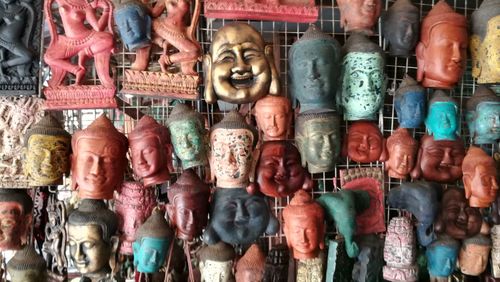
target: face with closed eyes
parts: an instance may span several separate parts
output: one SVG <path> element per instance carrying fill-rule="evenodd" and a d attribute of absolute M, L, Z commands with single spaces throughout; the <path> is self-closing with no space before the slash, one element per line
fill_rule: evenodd
<path fill-rule="evenodd" d="M 390 166 L 389 171 L 389 176 L 397 178 L 405 178 L 410 172 L 413 168 L 415 163 L 415 158 L 417 151 L 417 146 L 411 146 L 397 143 L 399 144 L 395 144 L 390 148 L 388 148 L 389 152 L 389 158 L 387 162 Z"/>
<path fill-rule="evenodd" d="M 482 220 L 481 215 L 478 208 L 474 208 L 470 207 L 466 200 L 463 190 L 451 189 L 446 191 L 443 197 L 441 211 L 438 220 L 439 224 L 443 224 L 444 230 L 440 229 L 443 232 L 456 239 L 464 239 L 472 236 L 476 234 L 480 231 Z"/>
<path fill-rule="evenodd" d="M 407 56 L 409 52 L 416 44 L 418 39 L 420 26 L 418 11 L 416 13 L 404 12 L 394 12 L 387 17 L 387 19 L 384 23 L 384 31 L 386 39 L 389 41 L 391 54 L 405 56 Z"/>
<path fill-rule="evenodd" d="M 457 242 L 456 246 L 452 245 L 436 244 L 436 243 L 427 248 L 426 253 L 426 257 L 428 261 L 428 269 L 431 276 L 440 277 L 448 277 L 454 271 L 457 259 L 459 246 Z"/>
<path fill-rule="evenodd" d="M 166 158 L 161 156 L 162 152 L 160 142 L 156 136 L 145 136 L 139 140 L 134 140 L 134 142 L 130 142 L 130 144 L 132 155 L 132 165 L 134 172 L 138 177 L 142 178 L 150 176 L 158 172 L 162 165 L 162 159 Z"/>
<path fill-rule="evenodd" d="M 353 123 L 349 129 L 346 142 L 347 142 L 347 155 L 353 160 L 357 162 L 366 163 L 375 161 L 379 159 L 383 149 L 383 140 L 382 136 L 378 127 L 370 123 L 361 122 L 357 123 Z"/>
<path fill-rule="evenodd" d="M 425 117 L 425 103 L 426 99 L 424 91 L 412 91 L 402 94 L 401 98 L 395 97 L 395 107 L 400 125 L 400 127 L 407 128 L 419 128 Z"/>
<path fill-rule="evenodd" d="M 491 245 L 485 245 L 470 242 L 466 244 L 463 244 L 460 250 L 459 259 L 460 269 L 462 273 L 470 275 L 480 275 L 485 269 L 488 263 L 489 254 L 490 254 Z"/>
<path fill-rule="evenodd" d="M 457 107 L 454 103 L 448 102 L 433 102 L 429 107 L 429 111 L 425 121 L 428 133 L 433 135 L 435 140 L 456 140 L 456 133 L 458 129 L 458 118 Z"/>
<path fill-rule="evenodd" d="M 106 243 L 102 237 L 102 231 L 100 225 L 88 225 L 78 226 L 70 224 L 68 229 L 70 252 L 71 257 L 76 267 L 81 274 L 92 274 L 104 270 L 108 265 L 111 253 L 111 248 L 110 244 Z"/>

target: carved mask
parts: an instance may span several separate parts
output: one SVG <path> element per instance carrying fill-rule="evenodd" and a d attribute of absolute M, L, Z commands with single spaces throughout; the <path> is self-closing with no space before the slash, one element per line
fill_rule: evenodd
<path fill-rule="evenodd" d="M 364 163 L 374 162 L 380 159 L 384 150 L 385 142 L 379 128 L 374 123 L 362 121 L 352 123 L 349 127 L 344 146 L 344 155 L 346 155 L 354 161 Z"/>
<path fill-rule="evenodd" d="M 459 263 L 461 272 L 468 275 L 477 276 L 484 272 L 488 263 L 489 254 L 492 246 L 492 243 L 490 238 L 482 234 L 479 234 L 475 236 L 464 240 L 460 249 L 459 258 Z"/>
<path fill-rule="evenodd" d="M 337 98 L 342 109 L 343 107 L 344 119 L 349 121 L 360 120 L 378 120 L 379 111 L 383 104 L 386 84 L 386 80 L 384 72 L 385 63 L 383 50 L 376 44 L 372 42 L 365 36 L 361 34 L 355 33 L 350 36 L 346 42 L 343 48 L 342 73 L 341 80 L 342 84 L 341 93 L 337 94 Z M 378 1 L 376 0 L 366 0 L 369 1 Z"/>
<path fill-rule="evenodd" d="M 296 122 L 295 134 L 295 138 L 302 160 L 302 166 L 307 166 L 309 173 L 316 173 L 332 171 L 335 167 L 336 161 L 340 151 L 340 120 L 335 111 L 310 111 L 298 115 Z"/>
<path fill-rule="evenodd" d="M 398 0 L 390 7 L 382 18 L 383 30 L 383 35 L 388 42 L 390 47 L 389 52 L 392 56 L 397 56 L 408 57 L 411 51 L 417 44 L 420 28 L 419 13 L 419 9 L 408 0 Z"/>
<path fill-rule="evenodd" d="M 151 45 L 151 19 L 148 8 L 141 2 L 136 0 L 130 0 L 117 6 L 114 11 L 114 19 L 122 40 L 126 48 L 130 51 L 134 51 Z"/>
<path fill-rule="evenodd" d="M 11 258 L 7 264 L 7 270 L 11 277 L 10 282 L 43 282 L 47 281 L 47 268 L 46 263 L 42 256 L 38 254 L 35 250 L 33 246 L 27 245 L 22 249 L 16 252 L 16 254 Z"/>
<path fill-rule="evenodd" d="M 214 103 L 217 99 L 234 104 L 238 104 L 251 103 L 268 94 L 277 95 L 279 88 L 279 80 L 273 58 L 271 46 L 266 46 L 262 37 L 256 29 L 246 23 L 238 22 L 226 24 L 215 33 L 210 48 L 210 53 L 204 56 L 204 69 L 206 70 L 205 83 L 205 98 L 208 103 Z"/>
<path fill-rule="evenodd" d="M 488 155 L 481 149 L 471 145 L 462 163 L 463 181 L 467 199 L 469 199 L 469 203 L 471 207 L 487 208 L 495 200 L 498 189 L 496 164 L 493 158 Z"/>
<path fill-rule="evenodd" d="M 201 282 L 229 282 L 234 281 L 233 273 L 233 261 L 236 255 L 233 247 L 223 242 L 218 242 L 217 244 L 204 246 L 200 250 L 198 254 L 201 277 Z"/>
<path fill-rule="evenodd" d="M 397 128 L 387 140 L 386 145 L 388 157 L 387 161 L 385 161 L 385 168 L 388 172 L 389 176 L 394 178 L 405 179 L 407 175 L 411 172 L 415 164 L 415 160 L 418 149 L 418 143 L 409 133 L 407 129 L 403 128 Z"/>
<path fill-rule="evenodd" d="M 425 122 L 427 134 L 434 136 L 434 140 L 456 140 L 459 132 L 458 127 L 459 123 L 458 110 L 458 104 L 454 99 L 448 96 L 442 90 L 436 90 L 433 95 L 433 98 L 430 100 L 428 112 Z"/>
<path fill-rule="evenodd" d="M 458 82 L 462 75 L 466 65 L 467 47 L 468 43 L 466 18 L 462 15 L 454 12 L 452 8 L 443 0 L 439 0 L 423 20 L 422 24 L 420 41 L 417 46 L 416 51 L 417 63 L 418 67 L 417 72 L 417 80 L 422 82 L 423 86 L 429 88 L 438 88 L 451 89 Z"/>
<path fill-rule="evenodd" d="M 311 24 L 308 29 L 300 39 L 294 43 L 290 49 L 289 54 L 290 92 L 292 96 L 300 102 L 300 112 L 319 109 L 327 109 L 334 110 L 336 107 L 335 95 L 339 73 L 338 69 L 340 61 L 340 45 L 334 38 L 324 33 L 315 26 Z"/>
<path fill-rule="evenodd" d="M 262 144 L 261 149 L 261 153 L 256 170 L 256 180 L 260 187 L 260 191 L 267 196 L 279 198 L 288 196 L 294 194 L 298 189 L 312 190 L 313 186 L 312 180 L 306 169 L 302 167 L 300 155 L 296 147 L 291 143 L 287 141 L 269 141 Z"/>
<path fill-rule="evenodd" d="M 467 101 L 466 108 L 466 120 L 469 130 L 469 132 L 473 138 L 475 144 L 495 144 L 500 138 L 500 97 L 495 94 L 491 89 L 480 85 L 476 90 L 471 98 Z"/>
<path fill-rule="evenodd" d="M 271 212 L 266 200 L 263 196 L 248 194 L 244 188 L 226 189 L 220 188 L 215 190 L 213 197 L 210 216 L 211 220 L 203 235 L 205 243 L 214 244 L 221 241 L 231 244 L 249 244 L 255 241 L 264 233 L 269 234 L 275 234 L 278 230 L 279 224 L 277 220 Z"/>
<path fill-rule="evenodd" d="M 394 106 L 398 117 L 399 127 L 406 128 L 419 128 L 423 121 L 426 115 L 426 108 L 425 110 L 426 98 L 424 88 L 419 85 L 414 79 L 409 76 L 405 76 L 405 77 L 397 90 L 394 99 Z"/>
<path fill-rule="evenodd" d="M 254 109 L 254 113 L 259 130 L 263 133 L 263 141 L 278 140 L 285 140 L 292 121 L 293 115 L 291 104 L 287 97 L 279 96 L 275 96 L 267 95 L 256 102 Z"/>
<path fill-rule="evenodd" d="M 381 11 L 381 7 L 382 3 L 378 0 L 339 0 L 338 3 L 341 18 L 340 21 L 341 27 L 343 27 L 346 32 L 353 31 L 361 31 L 370 35 L 373 34 L 372 28 L 377 21 Z"/>
<path fill-rule="evenodd" d="M 417 251 L 415 241 L 415 236 L 410 218 L 404 217 L 395 217 L 390 220 L 387 230 L 384 247 L 384 259 L 387 265 L 383 267 L 383 279 L 391 281 L 417 281 L 417 267 L 416 263 Z"/>
<path fill-rule="evenodd" d="M 236 271 L 235 275 L 236 281 L 241 282 L 259 282 L 263 280 L 264 271 L 265 263 L 265 256 L 257 244 L 252 244 L 249 249 L 245 253 L 245 255 L 238 260 L 236 267 Z"/>
<path fill-rule="evenodd" d="M 11 250 L 18 250 L 25 243 L 28 230 L 31 225 L 32 217 L 33 202 L 31 198 L 24 190 L 14 189 L 0 189 L 0 251 Z"/>
<path fill-rule="evenodd" d="M 448 237 L 440 238 L 427 247 L 426 253 L 427 263 L 427 267 L 431 278 L 436 277 L 447 277 L 452 274 L 455 269 L 458 253 L 460 246 L 460 242 Z"/>

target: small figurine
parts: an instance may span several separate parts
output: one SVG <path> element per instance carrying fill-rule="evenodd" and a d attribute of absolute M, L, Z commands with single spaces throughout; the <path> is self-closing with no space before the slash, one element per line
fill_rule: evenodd
<path fill-rule="evenodd" d="M 265 256 L 257 244 L 252 244 L 248 250 L 245 253 L 238 261 L 236 265 L 236 270 L 235 275 L 236 281 L 241 282 L 247 282 L 262 281 L 264 273 L 265 261 Z"/>
<path fill-rule="evenodd" d="M 276 244 L 268 253 L 266 259 L 264 271 L 264 276 L 262 282 L 288 282 L 289 252 L 288 247 L 284 244 Z"/>
<path fill-rule="evenodd" d="M 499 48 L 496 48 L 500 34 L 498 27 L 500 23 L 500 3 L 495 0 L 485 0 L 472 14 L 472 33 L 470 41 L 470 48 L 472 59 L 472 77 L 477 78 L 477 82 L 483 84 L 496 84 L 500 83 L 500 64 L 499 60 L 500 56 L 500 52 Z"/>
<path fill-rule="evenodd" d="M 425 89 L 416 82 L 413 78 L 406 74 L 403 80 L 396 91 L 394 98 L 394 107 L 398 116 L 399 127 L 404 128 L 419 128 L 425 118 L 426 114 L 425 108 L 426 100 Z"/>
<path fill-rule="evenodd" d="M 466 115 L 465 119 L 467 123 L 470 135 L 473 137 L 473 144 L 495 144 L 500 138 L 500 97 L 496 95 L 493 91 L 485 86 L 479 85 L 470 99 L 466 102 Z"/>
<path fill-rule="evenodd" d="M 343 155 L 347 156 L 355 162 L 366 163 L 378 161 L 385 155 L 385 141 L 377 125 L 371 122 L 365 121 L 358 121 L 351 124 L 348 128 L 347 136 L 343 144 Z"/>
<path fill-rule="evenodd" d="M 10 276 L 10 282 L 47 282 L 47 274 L 46 263 L 42 256 L 36 252 L 35 248 L 30 245 L 25 245 L 21 250 L 17 251 L 15 255 L 8 261 L 6 269 Z"/>
<path fill-rule="evenodd" d="M 289 73 L 290 81 L 289 90 L 293 98 L 299 101 L 300 105 L 300 112 L 315 110 L 336 110 L 336 93 L 338 86 L 338 79 L 340 74 L 339 67 L 341 55 L 341 48 L 339 43 L 331 36 L 323 32 L 314 25 L 310 25 L 302 37 L 293 43 L 289 51 Z"/>
<path fill-rule="evenodd" d="M 356 242 L 359 247 L 359 254 L 353 268 L 352 275 L 352 281 L 358 282 L 373 281 L 380 281 L 382 270 L 384 263 L 383 257 L 384 241 L 379 235 L 375 234 L 364 234 L 356 238 Z"/>
<path fill-rule="evenodd" d="M 342 86 L 337 96 L 337 104 L 343 109 L 344 119 L 348 121 L 363 120 L 378 120 L 379 112 L 383 104 L 386 85 L 386 79 L 384 71 L 385 64 L 384 53 L 382 49 L 362 34 L 354 33 L 347 40 L 343 47 L 342 72 L 341 78 Z M 379 0 L 369 0 L 378 3 L 374 5 L 380 5 Z M 355 1 L 351 0 L 341 0 L 344 1 Z"/>
<path fill-rule="evenodd" d="M 487 208 L 496 198 L 498 188 L 496 164 L 493 158 L 488 155 L 481 149 L 474 146 L 470 146 L 464 159 L 462 164 L 463 180 L 466 198 L 469 199 L 469 205 L 472 207 Z"/>
<path fill-rule="evenodd" d="M 373 35 L 373 27 L 377 21 L 380 15 L 381 9 L 382 4 L 380 0 L 339 0 L 338 5 L 340 12 L 340 24 L 342 29 L 343 27 L 345 32 L 361 32 L 369 35 Z"/>
<path fill-rule="evenodd" d="M 460 245 L 459 241 L 447 236 L 442 236 L 435 241 L 427 247 L 426 253 L 427 262 L 427 266 L 430 276 L 430 282 L 443 282 L 448 281 L 448 277 L 452 274 L 455 269 Z"/>
<path fill-rule="evenodd" d="M 203 60 L 205 72 L 205 88 L 204 97 L 207 103 L 211 104 L 215 103 L 218 99 L 229 103 L 238 104 L 251 103 L 266 95 L 277 95 L 279 90 L 279 75 L 275 66 L 272 51 L 272 46 L 266 45 L 260 33 L 254 28 L 246 23 L 238 22 L 234 22 L 225 25 L 214 34 L 210 48 L 210 53 L 205 55 Z M 253 60 L 247 60 L 250 56 Z M 226 47 L 231 45 L 231 49 Z"/>
<path fill-rule="evenodd" d="M 234 259 L 236 255 L 233 247 L 221 241 L 213 245 L 208 245 L 201 248 L 198 253 L 199 263 L 199 268 L 201 275 L 201 282 L 229 282 L 234 281 L 233 273 L 232 272 Z"/>
<path fill-rule="evenodd" d="M 152 117 L 144 115 L 139 121 L 133 130 L 129 133 L 128 137 L 132 167 L 137 178 L 141 179 L 145 187 L 149 187 L 157 184 L 161 184 L 170 179 L 170 171 L 174 171 L 172 164 L 172 146 L 170 142 L 170 137 L 167 128 L 159 124 Z"/>
<path fill-rule="evenodd" d="M 176 156 L 181 160 L 182 168 L 184 169 L 193 168 L 199 166 L 206 166 L 208 162 L 207 157 L 208 144 L 204 120 L 200 113 L 192 109 L 188 105 L 181 103 L 177 103 L 167 119 L 166 124 L 169 130 L 173 148 Z"/>
<path fill-rule="evenodd" d="M 240 188 L 248 186 L 253 160 L 253 152 L 258 140 L 258 133 L 256 129 L 246 123 L 243 116 L 233 110 L 227 114 L 222 121 L 211 127 L 210 134 L 210 148 L 209 161 L 212 178 L 215 178 L 217 187 L 226 188 Z"/>
<path fill-rule="evenodd" d="M 495 224 L 491 229 L 491 239 L 492 243 L 491 256 L 491 272 L 494 278 L 500 278 L 500 225 Z"/>
<path fill-rule="evenodd" d="M 253 114 L 254 114 L 259 130 L 262 134 L 263 141 L 283 140 L 287 139 L 289 129 L 291 125 L 293 114 L 291 104 L 288 98 L 281 96 L 276 96 L 268 95 L 256 101 Z"/>
<path fill-rule="evenodd" d="M 71 136 L 52 115 L 48 115 L 29 128 L 24 137 L 24 148 L 22 152 L 23 158 L 23 168 L 29 179 L 30 186 L 45 186 L 62 184 L 63 176 L 69 174 L 70 164 L 69 158 L 71 146 Z"/>
<path fill-rule="evenodd" d="M 429 101 L 428 112 L 425 120 L 426 130 L 427 134 L 433 136 L 434 140 L 455 140 L 458 138 L 459 130 L 459 110 L 458 103 L 451 97 L 450 97 L 440 90 L 436 90 L 433 95 L 433 98 Z"/>
<path fill-rule="evenodd" d="M 382 17 L 383 34 L 389 45 L 389 55 L 396 56 L 406 57 L 410 56 L 410 53 L 416 45 L 418 40 L 420 30 L 419 9 L 409 0 L 398 0 L 392 5 Z"/>
<path fill-rule="evenodd" d="M 404 179 L 408 176 L 414 167 L 418 149 L 418 142 L 411 136 L 406 128 L 399 128 L 392 132 L 391 136 L 387 138 L 385 151 L 388 156 L 383 157 L 385 160 L 385 170 L 388 171 L 388 175 L 393 178 Z"/>
<path fill-rule="evenodd" d="M 461 167 L 465 152 L 464 144 L 460 138 L 454 141 L 448 140 L 434 140 L 433 136 L 425 135 L 420 138 L 420 146 L 417 155 L 416 163 L 414 168 L 410 174 L 413 179 L 418 179 L 422 176 L 425 180 L 443 183 L 450 183 L 456 181 L 462 177 L 462 169 Z"/>
<path fill-rule="evenodd" d="M 492 241 L 488 236 L 481 234 L 476 235 L 476 236 L 469 238 L 463 240 L 462 245 L 460 249 L 458 262 L 462 273 L 467 275 L 478 276 L 482 274 L 485 270 L 488 263 L 489 254 L 492 247 Z"/>
<path fill-rule="evenodd" d="M 417 281 L 417 273 L 418 269 L 416 264 L 417 252 L 415 240 L 415 236 L 410 218 L 406 217 L 395 217 L 390 220 L 387 231 L 384 248 L 384 260 L 386 261 L 387 265 L 383 267 L 383 279 L 396 282 L 401 281 L 406 281 L 410 282 Z"/>
<path fill-rule="evenodd" d="M 340 119 L 335 111 L 311 111 L 298 114 L 295 124 L 295 138 L 298 149 L 301 155 L 302 162 L 302 166 L 306 167 L 310 173 L 315 173 L 328 172 L 334 170 L 338 155 L 339 155 L 341 142 L 340 137 Z"/>
<path fill-rule="evenodd" d="M 126 137 L 116 129 L 108 118 L 103 114 L 96 119 L 85 129 L 75 132 L 72 137 L 71 144 L 72 148 L 71 163 L 71 182 L 73 190 L 78 190 L 79 197 L 82 199 L 86 198 L 93 199 L 112 199 L 114 190 L 117 190 L 121 186 L 125 169 L 127 162 L 126 155 L 128 148 L 128 142 Z"/>
<path fill-rule="evenodd" d="M 0 189 L 0 230 L 2 235 L 0 237 L 0 251 L 11 250 L 17 250 L 21 249 L 22 245 L 26 243 L 26 237 L 32 221 L 33 202 L 30 196 L 24 190 L 14 189 Z"/>
<path fill-rule="evenodd" d="M 205 230 L 203 236 L 204 241 L 208 244 L 214 244 L 221 241 L 231 244 L 248 244 L 252 243 L 260 237 L 263 233 L 269 234 L 275 234 L 279 228 L 279 223 L 272 213 L 264 197 L 256 194 L 252 195 L 247 192 L 245 188 L 237 188 L 231 189 L 217 188 L 212 196 L 210 219 L 209 224 Z"/>
<path fill-rule="evenodd" d="M 425 88 L 434 88 L 451 89 L 459 80 L 465 70 L 466 62 L 468 40 L 467 37 L 467 25 L 465 16 L 454 12 L 452 7 L 447 4 L 445 0 L 439 0 L 432 8 L 422 22 L 420 41 L 416 48 L 417 68 L 417 79 Z"/>
<path fill-rule="evenodd" d="M 268 141 L 263 143 L 260 149 L 261 154 L 257 163 L 256 172 L 256 181 L 261 192 L 266 196 L 278 198 L 292 195 L 297 191 L 301 189 L 309 191 L 313 189 L 313 181 L 310 175 L 302 165 L 300 154 L 296 147 L 290 141 Z"/>
<path fill-rule="evenodd" d="M 293 258 L 304 260 L 318 257 L 320 250 L 324 248 L 324 236 L 326 229 L 324 222 L 324 212 L 322 207 L 311 198 L 310 194 L 300 189 L 294 196 L 289 203 L 283 210 L 283 227 L 288 246 L 292 251 Z"/>

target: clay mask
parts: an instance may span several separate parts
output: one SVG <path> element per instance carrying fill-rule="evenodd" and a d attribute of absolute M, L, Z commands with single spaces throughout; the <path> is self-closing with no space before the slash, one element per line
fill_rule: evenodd
<path fill-rule="evenodd" d="M 344 150 L 343 154 L 346 155 L 354 161 L 364 163 L 373 162 L 379 160 L 384 150 L 384 139 L 378 127 L 374 123 L 362 121 L 352 123 L 349 127 L 344 145 Z"/>
<path fill-rule="evenodd" d="M 11 250 L 19 250 L 26 241 L 27 232 L 31 224 L 32 218 L 33 202 L 31 198 L 24 190 L 14 189 L 8 189 L 2 188 L 0 192 L 0 251 Z"/>
<path fill-rule="evenodd" d="M 428 112 L 425 122 L 427 134 L 434 136 L 434 140 L 457 140 L 459 122 L 458 113 L 458 105 L 454 99 L 446 95 L 443 91 L 438 90 L 434 92 L 433 97 L 430 101 Z"/>
<path fill-rule="evenodd" d="M 398 117 L 399 127 L 406 128 L 419 128 L 424 120 L 426 112 L 425 110 L 426 98 L 424 88 L 419 85 L 414 79 L 407 75 L 406 75 L 396 92 L 394 99 L 394 106 Z"/>
<path fill-rule="evenodd" d="M 256 102 L 254 109 L 254 113 L 259 130 L 263 133 L 263 141 L 278 140 L 285 140 L 293 117 L 291 104 L 287 97 L 279 96 L 275 96 L 267 95 Z"/>
<path fill-rule="evenodd" d="M 469 132 L 473 138 L 474 144 L 495 144 L 500 138 L 500 98 L 490 89 L 484 86 L 479 86 L 476 90 L 471 98 L 466 102 L 466 115 L 465 119 L 468 126 Z"/>
<path fill-rule="evenodd" d="M 493 158 L 488 155 L 481 149 L 471 145 L 462 163 L 463 181 L 467 199 L 469 199 L 469 203 L 471 207 L 487 208 L 496 198 L 498 188 L 496 164 Z"/>
<path fill-rule="evenodd" d="M 428 247 L 426 251 L 427 265 L 429 273 L 431 278 L 436 277 L 447 277 L 452 274 L 455 269 L 458 253 L 460 246 L 460 242 L 448 237 L 444 237 L 439 239 L 434 242 Z"/>
<path fill-rule="evenodd" d="M 396 56 L 408 57 L 410 55 L 410 51 L 416 46 L 418 40 L 420 24 L 419 19 L 419 9 L 408 0 L 398 0 L 390 7 L 382 18 L 383 30 L 383 34 L 389 45 L 389 51 L 391 55 Z"/>
<path fill-rule="evenodd" d="M 127 49 L 131 51 L 134 51 L 141 48 L 151 46 L 151 18 L 149 15 L 149 10 L 141 1 L 130 0 L 117 6 L 114 12 L 114 18 L 121 38 Z"/>
<path fill-rule="evenodd" d="M 394 178 L 405 179 L 410 172 L 414 167 L 416 155 L 418 150 L 418 143 L 409 133 L 407 129 L 403 128 L 397 128 L 387 140 L 386 145 L 388 157 L 387 161 L 385 163 L 385 168 L 388 172 L 389 176 Z"/>
<path fill-rule="evenodd" d="M 223 242 L 219 242 L 219 243 L 202 247 L 198 253 L 200 273 L 201 273 L 201 282 L 229 282 L 234 281 L 232 270 L 233 266 L 233 261 L 236 255 L 233 247 Z"/>
<path fill-rule="evenodd" d="M 369 34 L 369 35 L 373 34 L 372 29 L 378 18 L 380 14 L 381 10 L 381 1 L 377 0 L 339 0 L 338 3 L 341 18 L 340 21 L 341 27 L 343 27 L 346 32 L 353 31 L 363 32 Z"/>
<path fill-rule="evenodd" d="M 477 276 L 484 272 L 488 263 L 489 254 L 492 246 L 492 243 L 490 238 L 482 234 L 479 234 L 475 236 L 464 240 L 460 249 L 459 258 L 459 264 L 461 272 L 468 275 Z"/>

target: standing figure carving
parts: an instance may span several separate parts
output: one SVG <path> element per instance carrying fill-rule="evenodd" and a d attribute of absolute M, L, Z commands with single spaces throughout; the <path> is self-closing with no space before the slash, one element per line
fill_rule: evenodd
<path fill-rule="evenodd" d="M 45 227 L 46 240 L 43 244 L 43 253 L 47 255 L 45 258 L 48 264 L 49 270 L 51 274 L 60 275 L 66 275 L 67 263 L 66 251 L 67 243 L 67 231 L 65 227 L 67 219 L 67 213 L 65 204 L 57 200 L 55 195 L 49 198 L 47 207 L 48 223 Z"/>

